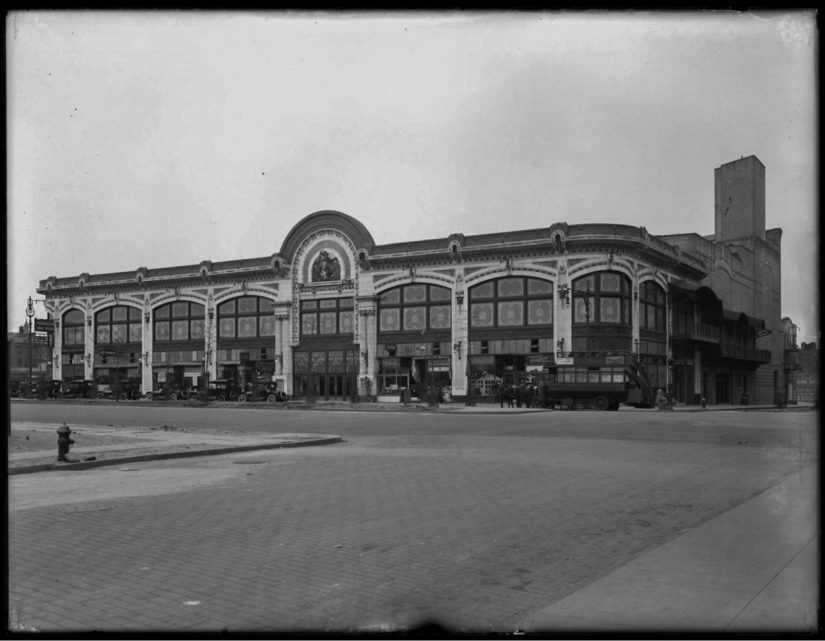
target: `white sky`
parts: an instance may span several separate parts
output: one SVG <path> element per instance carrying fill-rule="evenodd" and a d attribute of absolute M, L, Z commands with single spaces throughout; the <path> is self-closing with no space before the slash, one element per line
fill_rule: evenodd
<path fill-rule="evenodd" d="M 818 336 L 816 41 L 814 13 L 412 13 L 26 12 L 7 15 L 8 177 L 8 325 L 13 330 L 25 321 L 25 305 L 40 279 L 262 256 L 277 252 L 290 228 L 309 213 L 324 209 L 340 210 L 362 221 L 379 243 L 529 228 L 557 223 L 611 222 L 646 226 L 652 234 L 714 231 L 714 167 L 753 153 L 767 166 L 767 226 L 783 228 L 783 309 L 800 327 L 800 342 Z"/>

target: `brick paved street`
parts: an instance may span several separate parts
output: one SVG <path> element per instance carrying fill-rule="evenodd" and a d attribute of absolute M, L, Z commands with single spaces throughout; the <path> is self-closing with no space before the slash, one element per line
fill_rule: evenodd
<path fill-rule="evenodd" d="M 815 458 L 812 414 L 720 419 L 703 416 L 702 439 L 654 437 L 650 421 L 662 421 L 655 413 L 637 413 L 631 421 L 619 414 L 575 413 L 580 439 L 564 431 L 537 433 L 535 416 L 507 416 L 507 435 L 500 416 L 474 416 L 468 429 L 464 417 L 438 417 L 444 434 L 424 425 L 393 430 L 388 436 L 355 435 L 338 445 L 127 465 L 83 471 L 36 474 L 10 478 L 10 616 L 13 629 L 46 631 L 328 631 L 401 629 L 434 619 L 451 629 L 513 631 L 525 615 L 556 601 L 666 541 L 757 494 Z M 77 502 L 39 505 L 24 498 L 53 486 L 87 488 L 93 482 L 102 490 L 77 495 Z M 596 418 L 621 425 L 613 439 L 586 424 Z M 142 482 L 162 478 L 169 483 L 168 491 L 139 494 Z M 463 432 L 452 430 L 448 421 L 461 421 Z M 358 420 L 388 423 L 381 415 Z M 688 427 L 695 418 L 678 418 Z"/>

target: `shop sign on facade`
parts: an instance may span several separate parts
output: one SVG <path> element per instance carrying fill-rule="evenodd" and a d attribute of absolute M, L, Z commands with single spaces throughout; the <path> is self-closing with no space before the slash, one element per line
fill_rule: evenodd
<path fill-rule="evenodd" d="M 525 370 L 533 372 L 541 372 L 548 368 L 552 367 L 554 364 L 554 360 L 552 356 L 548 355 L 528 355 L 526 357 Z"/>

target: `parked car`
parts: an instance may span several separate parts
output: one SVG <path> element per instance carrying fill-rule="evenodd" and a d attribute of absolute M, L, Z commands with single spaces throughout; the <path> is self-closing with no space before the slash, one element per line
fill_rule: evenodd
<path fill-rule="evenodd" d="M 38 395 L 38 391 L 39 387 L 37 382 L 16 381 L 11 384 L 10 389 L 11 396 L 25 398 L 36 398 Z"/>
<path fill-rule="evenodd" d="M 74 381 L 64 382 L 62 386 L 62 394 L 63 398 L 92 398 L 96 389 L 96 384 L 90 380 L 76 380 Z"/>
<path fill-rule="evenodd" d="M 139 378 L 128 378 L 122 382 L 120 392 L 120 399 L 123 400 L 127 399 L 136 400 L 140 398 L 142 394 L 142 380 Z"/>
<path fill-rule="evenodd" d="M 220 401 L 233 401 L 238 400 L 240 390 L 237 384 L 233 380 L 217 379 L 209 382 L 207 393 L 209 400 Z"/>
<path fill-rule="evenodd" d="M 63 382 L 59 380 L 52 380 L 50 381 L 46 381 L 45 385 L 45 389 L 46 397 L 52 399 L 57 399 L 62 398 L 62 388 Z"/>
<path fill-rule="evenodd" d="M 113 390 L 111 385 L 107 383 L 95 383 L 92 391 L 94 398 L 99 399 L 113 398 Z"/>
<path fill-rule="evenodd" d="M 171 383 L 167 383 L 145 394 L 148 400 L 188 400 L 192 391 L 188 386 L 184 387 Z"/>
<path fill-rule="evenodd" d="M 285 402 L 289 399 L 286 394 L 277 390 L 277 382 L 260 382 L 256 384 L 248 383 L 245 390 L 238 395 L 238 402 L 251 401 L 264 401 L 272 403 L 279 402 Z"/>

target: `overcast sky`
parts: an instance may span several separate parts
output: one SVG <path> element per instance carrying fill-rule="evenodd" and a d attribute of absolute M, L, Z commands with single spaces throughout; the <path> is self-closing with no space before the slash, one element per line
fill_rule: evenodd
<path fill-rule="evenodd" d="M 12 330 L 25 321 L 26 299 L 45 278 L 264 256 L 277 252 L 290 228 L 310 212 L 335 208 L 364 222 L 377 243 L 548 226 L 554 222 L 611 222 L 645 226 L 653 234 L 714 232 L 714 167 L 753 153 L 766 165 L 767 227 L 782 227 L 783 314 L 800 325 L 800 341 L 814 340 L 818 331 L 815 17 L 813 13 L 556 14 L 552 13 L 361 13 L 25 12 L 7 16 L 8 148 L 8 323 Z"/>

